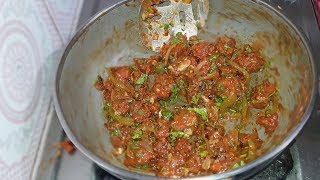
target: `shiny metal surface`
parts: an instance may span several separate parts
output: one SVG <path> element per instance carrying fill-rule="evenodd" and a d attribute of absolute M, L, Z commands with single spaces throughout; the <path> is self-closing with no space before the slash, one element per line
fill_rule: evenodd
<path fill-rule="evenodd" d="M 264 163 L 264 161 L 269 160 L 271 159 L 289 144 L 302 127 L 304 123 L 301 123 L 291 136 L 287 138 L 285 143 L 281 145 L 272 152 L 255 162 L 237 170 L 209 177 L 208 176 L 209 179 L 216 178 L 223 178 L 235 175 L 236 174 L 247 171 L 248 169 L 257 168 L 257 165 Z M 97 163 L 101 166 L 106 168 L 107 170 L 112 171 L 118 175 L 126 175 L 121 177 L 141 178 L 141 176 L 137 175 L 137 174 L 121 170 L 121 169 L 117 168 L 114 166 L 106 166 L 104 162 L 99 158 L 92 154 L 91 152 L 87 151 L 85 147 L 84 147 L 79 143 L 75 143 L 78 148 L 83 152 L 90 157 Z M 68 126 L 63 120 L 61 122 L 65 129 L 68 135 L 73 142 L 77 142 L 76 138 L 73 136 L 69 128 L 65 128 Z M 64 118 L 62 112 L 60 108 L 56 106 L 60 120 Z M 311 112 L 311 108 L 309 108 L 308 111 L 305 116 L 303 122 L 306 122 L 308 116 Z M 57 98 L 57 94 L 55 94 L 55 105 L 59 104 L 59 100 Z M 78 39 L 73 39 L 71 43 L 71 44 L 76 43 L 74 42 Z M 83 30 L 84 31 L 75 36 L 78 36 L 85 31 Z M 92 20 L 89 24 L 93 23 L 93 21 Z M 66 55 L 65 54 L 63 60 L 66 60 L 64 59 Z M 70 51 L 71 47 L 69 47 Z M 64 63 L 63 61 L 62 64 Z"/>

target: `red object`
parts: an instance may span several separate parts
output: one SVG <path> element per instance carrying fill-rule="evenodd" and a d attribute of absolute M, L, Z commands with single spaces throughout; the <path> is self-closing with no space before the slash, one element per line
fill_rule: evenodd
<path fill-rule="evenodd" d="M 66 140 L 62 141 L 59 145 L 59 147 L 66 151 L 70 154 L 73 154 L 75 151 L 76 150 L 73 144 L 70 140 Z"/>

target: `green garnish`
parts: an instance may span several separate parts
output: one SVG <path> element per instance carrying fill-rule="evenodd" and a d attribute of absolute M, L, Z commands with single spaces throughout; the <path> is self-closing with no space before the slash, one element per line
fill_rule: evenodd
<path fill-rule="evenodd" d="M 128 118 L 129 118 L 133 115 L 129 113 L 124 116 Z"/>
<path fill-rule="evenodd" d="M 222 84 L 218 84 L 218 85 L 217 87 L 218 91 L 223 92 L 224 90 L 224 88 Z"/>
<path fill-rule="evenodd" d="M 177 38 L 173 38 L 170 43 L 172 45 L 179 44 L 183 42 L 181 40 Z"/>
<path fill-rule="evenodd" d="M 223 113 L 218 112 L 220 113 L 218 115 L 219 119 L 223 119 L 225 117 L 221 114 Z"/>
<path fill-rule="evenodd" d="M 136 122 L 133 126 L 134 130 L 135 129 L 141 125 L 143 123 L 139 122 L 137 124 Z"/>
<path fill-rule="evenodd" d="M 223 97 L 216 97 L 215 100 L 215 105 L 219 107 L 221 106 L 224 100 Z"/>
<path fill-rule="evenodd" d="M 224 50 L 226 51 L 230 49 L 230 48 L 226 43 L 224 46 Z"/>
<path fill-rule="evenodd" d="M 138 79 L 136 82 L 136 85 L 143 85 L 146 80 L 148 76 L 147 74 L 142 74 Z"/>
<path fill-rule="evenodd" d="M 171 140 L 174 141 L 178 138 L 180 138 L 185 136 L 187 135 L 183 132 L 177 131 L 173 131 L 169 133 L 170 135 Z"/>
<path fill-rule="evenodd" d="M 235 163 L 232 168 L 233 169 L 235 169 L 245 165 L 245 162 L 242 160 L 241 160 L 239 165 L 239 163 Z"/>
<path fill-rule="evenodd" d="M 192 97 L 192 100 L 193 104 L 197 105 L 201 96 L 201 94 L 199 93 L 195 95 Z"/>
<path fill-rule="evenodd" d="M 170 112 L 166 111 L 162 112 L 161 111 L 161 115 L 165 120 L 169 121 L 173 116 L 174 115 Z"/>
<path fill-rule="evenodd" d="M 271 61 L 267 61 L 264 67 L 266 68 L 270 68 L 272 65 Z"/>
<path fill-rule="evenodd" d="M 156 66 L 155 71 L 157 74 L 160 74 L 164 72 L 165 70 L 165 65 L 163 64 L 159 64 L 161 65 Z"/>
<path fill-rule="evenodd" d="M 214 72 L 217 68 L 216 64 L 212 63 L 211 68 L 209 72 L 210 74 Z"/>
<path fill-rule="evenodd" d="M 171 91 L 173 94 L 177 94 L 178 93 L 180 89 L 179 88 L 176 84 L 174 84 L 171 89 Z"/>
<path fill-rule="evenodd" d="M 206 157 L 208 152 L 205 150 L 206 151 L 202 151 L 198 153 L 199 156 L 203 158 Z"/>
<path fill-rule="evenodd" d="M 171 91 L 172 93 L 170 97 L 170 101 L 171 103 L 175 103 L 176 102 L 178 98 L 178 94 L 180 90 L 177 84 L 175 84 L 171 87 Z"/>
<path fill-rule="evenodd" d="M 137 130 L 139 131 L 135 131 L 132 137 L 132 139 L 137 140 L 135 139 L 140 139 L 143 133 L 143 131 L 141 130 Z"/>
<path fill-rule="evenodd" d="M 271 114 L 271 109 L 267 109 L 265 112 L 265 116 L 267 116 Z"/>
<path fill-rule="evenodd" d="M 139 153 L 137 153 L 134 155 L 138 158 L 141 158 L 143 156 Z"/>
<path fill-rule="evenodd" d="M 232 167 L 232 169 L 236 169 L 237 168 L 241 166 L 237 163 L 235 163 Z"/>
<path fill-rule="evenodd" d="M 164 30 L 168 30 L 170 26 L 169 24 L 164 24 Z"/>
<path fill-rule="evenodd" d="M 178 36 L 182 36 L 182 32 L 179 32 L 175 35 Z"/>
<path fill-rule="evenodd" d="M 250 46 L 246 46 L 245 51 L 250 54 L 251 53 L 253 52 L 252 48 Z"/>
<path fill-rule="evenodd" d="M 227 99 L 227 96 L 223 95 L 221 97 L 223 101 Z"/>
<path fill-rule="evenodd" d="M 240 158 L 246 158 L 247 156 L 247 154 L 244 154 L 240 155 Z"/>
<path fill-rule="evenodd" d="M 131 147 L 129 148 L 135 149 L 139 149 L 138 144 L 137 146 L 137 141 L 131 141 L 127 144 Z"/>
<path fill-rule="evenodd" d="M 120 131 L 119 129 L 115 129 L 113 132 L 114 137 L 115 136 L 119 136 L 121 132 Z"/>
<path fill-rule="evenodd" d="M 245 94 L 247 100 L 250 100 L 251 95 L 251 91 L 247 91 Z"/>
<path fill-rule="evenodd" d="M 105 103 L 103 109 L 103 110 L 108 112 L 111 106 L 111 104 L 109 103 Z"/>
<path fill-rule="evenodd" d="M 240 162 L 240 166 L 244 166 L 246 164 L 242 159 Z"/>
<path fill-rule="evenodd" d="M 207 120 L 208 118 L 208 114 L 205 108 L 188 108 L 189 111 L 193 111 L 200 115 L 203 120 Z"/>
<path fill-rule="evenodd" d="M 159 102 L 161 109 L 167 109 L 167 105 L 166 101 L 162 100 L 159 101 Z"/>
<path fill-rule="evenodd" d="M 211 56 L 208 58 L 211 60 L 215 60 L 221 55 L 217 54 L 216 54 Z"/>
<path fill-rule="evenodd" d="M 148 165 L 135 165 L 134 168 L 145 171 L 148 169 Z"/>

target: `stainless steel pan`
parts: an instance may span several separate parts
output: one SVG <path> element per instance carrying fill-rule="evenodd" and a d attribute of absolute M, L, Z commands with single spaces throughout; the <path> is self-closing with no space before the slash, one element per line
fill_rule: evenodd
<path fill-rule="evenodd" d="M 97 74 L 103 74 L 105 67 L 124 65 L 130 64 L 132 57 L 146 57 L 153 53 L 143 48 L 139 35 L 138 22 L 139 1 L 127 1 L 123 0 L 95 15 L 73 38 L 65 50 L 56 74 L 54 101 L 59 120 L 68 136 L 78 149 L 100 166 L 112 174 L 121 178 L 130 179 L 154 179 L 154 176 L 131 171 L 124 167 L 112 154 L 112 146 L 109 140 L 109 136 L 103 125 L 103 120 L 101 112 L 102 101 L 98 91 L 94 90 L 93 83 Z M 254 161 L 238 169 L 215 175 L 196 177 L 202 179 L 213 179 L 237 177 L 244 178 L 266 166 L 269 162 L 288 146 L 291 141 L 296 137 L 307 121 L 312 111 L 315 101 L 316 93 L 316 75 L 314 61 L 306 39 L 290 21 L 275 9 L 263 1 L 241 0 L 211 0 L 209 15 L 205 29 L 199 36 L 212 42 L 218 36 L 227 35 L 236 38 L 237 42 L 246 43 L 252 43 L 256 46 L 261 47 L 263 56 L 272 63 L 272 75 L 276 80 L 279 88 L 280 100 L 282 106 L 279 121 L 279 126 L 273 136 L 266 138 L 263 147 L 266 153 Z M 252 77 L 258 79 L 260 77 Z"/>

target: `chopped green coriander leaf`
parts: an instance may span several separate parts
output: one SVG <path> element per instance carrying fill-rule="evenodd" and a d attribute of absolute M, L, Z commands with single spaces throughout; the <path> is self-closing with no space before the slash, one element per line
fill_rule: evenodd
<path fill-rule="evenodd" d="M 160 74 L 164 72 L 165 70 L 165 65 L 163 64 L 161 64 L 157 66 L 156 67 L 155 69 L 156 73 Z"/>
<path fill-rule="evenodd" d="M 177 94 L 178 93 L 180 89 L 179 88 L 175 83 L 171 88 L 171 92 L 174 94 Z"/>
<path fill-rule="evenodd" d="M 246 46 L 245 51 L 250 54 L 251 53 L 253 52 L 252 48 L 250 46 Z"/>
<path fill-rule="evenodd" d="M 220 107 L 221 106 L 223 101 L 216 101 L 215 104 L 216 106 Z"/>
<path fill-rule="evenodd" d="M 132 116 L 133 115 L 129 113 L 124 116 L 128 118 Z"/>
<path fill-rule="evenodd" d="M 139 153 L 137 153 L 134 155 L 138 158 L 141 158 L 143 156 Z"/>
<path fill-rule="evenodd" d="M 171 93 L 170 97 L 170 101 L 171 103 L 175 103 L 176 102 L 178 98 L 178 94 L 180 90 L 177 84 L 174 84 L 171 88 L 172 95 Z"/>
<path fill-rule="evenodd" d="M 223 95 L 221 97 L 223 101 L 227 99 L 227 96 Z"/>
<path fill-rule="evenodd" d="M 159 103 L 161 108 L 163 109 L 167 109 L 167 105 L 166 101 L 162 100 L 160 100 Z"/>
<path fill-rule="evenodd" d="M 203 120 L 207 120 L 208 118 L 208 114 L 205 108 L 188 108 L 188 110 L 193 111 L 200 115 Z"/>
<path fill-rule="evenodd" d="M 146 80 L 148 76 L 147 74 L 142 74 L 138 79 L 136 82 L 136 85 L 143 85 Z"/>
<path fill-rule="evenodd" d="M 211 56 L 208 58 L 211 60 L 215 60 L 221 55 L 217 54 L 216 54 Z"/>
<path fill-rule="evenodd" d="M 200 157 L 204 158 L 205 157 L 206 157 L 208 152 L 206 151 L 202 151 L 198 153 Z"/>
<path fill-rule="evenodd" d="M 218 91 L 223 92 L 224 90 L 224 88 L 222 84 L 218 84 L 218 85 L 217 87 Z"/>
<path fill-rule="evenodd" d="M 194 95 L 192 98 L 192 100 L 193 104 L 197 105 L 201 96 L 201 94 L 197 93 L 199 94 Z"/>
<path fill-rule="evenodd" d="M 211 68 L 209 72 L 209 73 L 213 73 L 217 68 L 216 64 L 212 63 Z"/>
<path fill-rule="evenodd" d="M 143 133 L 143 131 L 141 130 L 139 130 L 135 132 L 134 133 L 132 137 L 132 139 L 137 140 L 135 139 L 140 139 Z"/>
<path fill-rule="evenodd" d="M 161 116 L 166 120 L 169 121 L 173 116 L 173 114 L 172 113 L 168 111 L 163 111 L 165 112 L 161 112 Z"/>
<path fill-rule="evenodd" d="M 119 136 L 120 134 L 120 130 L 119 129 L 115 129 L 113 132 L 114 137 L 115 136 Z"/>
<path fill-rule="evenodd" d="M 168 30 L 170 26 L 169 24 L 164 24 L 164 30 Z"/>
<path fill-rule="evenodd" d="M 138 128 L 142 123 L 140 122 L 136 123 L 131 127 L 134 129 Z"/>
<path fill-rule="evenodd" d="M 183 42 L 181 40 L 177 38 L 173 38 L 170 43 L 172 45 L 179 44 Z"/>
<path fill-rule="evenodd" d="M 145 171 L 148 169 L 148 165 L 135 165 L 134 168 Z"/>
<path fill-rule="evenodd" d="M 178 131 L 178 132 L 173 131 L 169 133 L 170 135 L 171 140 L 174 141 L 178 138 L 183 137 L 186 135 L 184 132 L 182 132 Z"/>
<path fill-rule="evenodd" d="M 225 117 L 221 114 L 223 113 L 219 113 L 219 115 L 218 113 L 219 119 L 223 119 Z"/>
<path fill-rule="evenodd" d="M 178 36 L 182 36 L 182 32 L 179 32 L 175 35 Z"/>
<path fill-rule="evenodd" d="M 175 94 L 176 95 L 172 94 L 169 99 L 170 99 L 170 103 L 176 103 L 178 99 L 178 96 Z"/>

